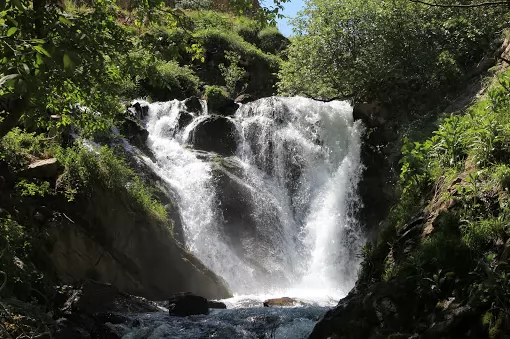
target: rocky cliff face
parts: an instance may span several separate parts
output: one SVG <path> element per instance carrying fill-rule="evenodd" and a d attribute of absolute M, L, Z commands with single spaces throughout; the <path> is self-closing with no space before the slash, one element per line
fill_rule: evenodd
<path fill-rule="evenodd" d="M 154 300 L 163 300 L 177 292 L 189 291 L 211 298 L 224 298 L 230 295 L 222 280 L 207 268 L 197 259 L 176 242 L 171 233 L 171 226 L 135 208 L 127 197 L 96 187 L 92 197 L 79 200 L 68 205 L 66 216 L 58 222 L 54 220 L 49 223 L 50 245 L 48 252 L 59 277 L 66 283 L 75 283 L 87 278 L 110 283 L 117 287 L 120 291 L 142 296 Z"/>

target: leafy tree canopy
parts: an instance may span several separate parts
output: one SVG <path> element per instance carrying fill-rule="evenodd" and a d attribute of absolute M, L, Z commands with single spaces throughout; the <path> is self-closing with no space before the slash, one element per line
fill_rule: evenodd
<path fill-rule="evenodd" d="M 143 32 L 143 27 L 156 22 L 176 30 L 180 26 L 185 27 L 184 16 L 178 8 L 167 8 L 163 0 L 134 0 L 128 4 L 133 13 L 123 14 L 114 0 L 93 0 L 79 10 L 67 10 L 65 1 L 61 3 L 54 0 L 0 0 L 0 139 L 21 120 L 26 126 L 44 128 L 54 125 L 60 126 L 75 125 L 86 133 L 105 129 L 109 127 L 113 118 L 120 112 L 120 97 L 126 93 L 126 80 L 133 69 L 132 58 L 126 57 L 132 52 L 146 47 L 140 45 L 138 35 Z M 273 20 L 284 1 L 278 0 L 273 7 L 264 8 L 260 13 L 263 20 Z M 248 9 L 252 2 L 232 0 L 234 10 Z M 189 49 L 199 54 L 202 50 L 197 39 L 191 39 Z M 180 71 L 178 66 L 167 64 L 165 70 L 172 74 Z M 136 19 L 133 24 L 124 24 L 122 15 L 132 17 Z M 175 82 L 170 83 L 165 77 L 164 82 L 169 86 Z M 69 5 L 75 6 L 72 0 L 68 0 Z M 197 88 L 194 82 L 191 87 Z"/>
<path fill-rule="evenodd" d="M 279 91 L 287 95 L 298 94 L 324 98 L 352 96 L 357 100 L 370 101 L 377 99 L 395 104 L 408 103 L 408 99 L 438 93 L 447 85 L 455 83 L 469 68 L 478 63 L 501 32 L 502 23 L 507 16 L 507 8 L 494 6 L 467 8 L 442 8 L 404 0 L 385 1 L 381 0 L 310 0 L 294 22 L 296 36 L 288 50 L 288 61 L 284 63 L 280 75 Z"/>

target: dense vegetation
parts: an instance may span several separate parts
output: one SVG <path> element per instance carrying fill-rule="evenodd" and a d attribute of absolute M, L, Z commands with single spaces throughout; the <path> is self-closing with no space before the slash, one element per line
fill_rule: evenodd
<path fill-rule="evenodd" d="M 52 300 L 58 292 L 54 287 L 59 281 L 54 275 L 45 255 L 47 232 L 41 219 L 52 222 L 69 221 L 66 210 L 77 206 L 99 187 L 115 192 L 129 200 L 131 210 L 143 213 L 169 227 L 171 234 L 173 225 L 167 221 L 167 212 L 152 182 L 133 169 L 121 147 L 116 147 L 118 135 L 112 132 L 113 125 L 126 132 L 130 129 L 122 128 L 130 118 L 125 106 L 131 100 L 142 97 L 149 101 L 179 99 L 200 95 L 213 102 L 233 100 L 239 94 L 247 93 L 255 97 L 271 95 L 281 61 L 281 53 L 289 42 L 273 26 L 279 3 L 273 8 L 252 9 L 252 2 L 239 1 L 219 13 L 213 1 L 178 1 L 170 7 L 159 1 L 118 1 L 102 0 L 86 2 L 68 0 L 62 1 L 0 1 L 0 307 L 0 335 L 16 336 L 47 332 L 45 312 L 52 309 Z M 43 159 L 56 159 L 59 167 L 51 176 L 32 176 L 27 168 L 30 164 Z M 12 296 L 21 301 L 22 310 L 5 301 Z M 27 311 L 29 303 L 44 305 L 31 313 Z M 251 18 L 239 15 L 240 11 L 248 13 Z"/>
<path fill-rule="evenodd" d="M 510 239 L 508 194 L 510 179 L 510 72 L 504 67 L 493 69 L 482 87 L 485 93 L 471 106 L 453 115 L 438 114 L 459 92 L 473 76 L 479 77 L 477 67 L 482 59 L 493 58 L 492 52 L 504 41 L 509 9 L 505 6 L 475 6 L 447 7 L 457 2 L 438 2 L 445 7 L 410 1 L 345 1 L 311 0 L 295 21 L 296 30 L 280 72 L 279 91 L 283 94 L 298 94 L 320 98 L 351 97 L 356 102 L 380 102 L 390 112 L 384 119 L 390 119 L 377 129 L 396 130 L 395 136 L 384 141 L 402 148 L 399 166 L 400 176 L 396 190 L 397 201 L 378 233 L 378 238 L 366 246 L 357 292 L 362 300 L 367 291 L 377 291 L 378 286 L 393 286 L 399 294 L 409 299 L 401 304 L 394 298 L 396 308 L 386 314 L 383 308 L 380 333 L 400 337 L 422 332 L 448 318 L 456 332 L 448 335 L 499 338 L 507 334 L 510 327 L 510 273 L 508 263 L 510 256 Z M 344 318 L 336 320 L 340 337 L 354 338 L 371 320 L 352 320 L 353 327 L 349 330 L 347 317 L 339 306 L 338 311 Z M 454 327 L 451 303 L 470 309 L 468 323 L 457 320 L 462 328 Z M 369 316 L 354 308 L 352 318 Z M 408 321 L 398 321 L 408 317 L 400 312 L 409 313 Z M 392 317 L 393 324 L 385 316 Z"/>
<path fill-rule="evenodd" d="M 284 94 L 298 94 L 320 98 L 352 97 L 357 101 L 378 101 L 392 105 L 392 109 L 399 107 L 416 112 L 429 100 L 444 100 L 444 90 L 451 91 L 473 66 L 477 64 L 483 56 L 500 36 L 507 11 L 503 7 L 457 8 L 433 7 L 405 0 L 397 1 L 370 0 L 366 1 L 348 0 L 342 1 L 312 0 L 307 2 L 305 8 L 294 22 L 296 34 L 288 51 L 288 60 L 284 62 L 280 75 L 279 91 Z"/>

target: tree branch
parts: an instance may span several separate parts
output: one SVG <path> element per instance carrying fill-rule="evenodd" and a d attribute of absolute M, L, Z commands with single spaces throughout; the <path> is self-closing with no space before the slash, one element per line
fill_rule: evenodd
<path fill-rule="evenodd" d="M 460 5 L 451 5 L 443 4 L 431 3 L 419 0 L 408 0 L 411 2 L 423 4 L 429 6 L 435 7 L 456 8 L 470 8 L 488 6 L 510 5 L 510 1 L 502 1 L 486 2 L 474 4 Z"/>

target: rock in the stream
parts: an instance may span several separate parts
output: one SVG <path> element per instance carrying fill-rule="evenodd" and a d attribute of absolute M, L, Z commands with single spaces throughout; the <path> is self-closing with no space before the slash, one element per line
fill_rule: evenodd
<path fill-rule="evenodd" d="M 184 128 L 192 122 L 194 118 L 192 114 L 186 111 L 182 110 L 179 113 L 179 115 L 177 121 L 177 128 L 180 130 L 184 129 Z"/>
<path fill-rule="evenodd" d="M 226 97 L 219 97 L 214 100 L 208 100 L 207 103 L 209 113 L 217 114 L 223 116 L 231 116 L 235 114 L 239 105 L 231 99 Z"/>
<path fill-rule="evenodd" d="M 245 104 L 254 101 L 255 99 L 254 97 L 248 94 L 242 94 L 238 96 L 234 101 L 239 104 Z"/>
<path fill-rule="evenodd" d="M 144 103 L 136 102 L 135 103 L 128 107 L 128 111 L 138 120 L 143 120 L 148 114 L 149 108 L 148 104 Z"/>
<path fill-rule="evenodd" d="M 30 164 L 27 169 L 23 170 L 19 175 L 23 177 L 29 178 L 48 179 L 56 178 L 60 167 L 59 161 L 55 158 L 50 158 L 48 159 L 38 160 Z"/>
<path fill-rule="evenodd" d="M 191 97 L 184 100 L 184 104 L 186 108 L 187 111 L 199 115 L 202 113 L 202 105 L 199 98 L 195 97 Z"/>
<path fill-rule="evenodd" d="M 268 299 L 263 302 L 263 306 L 266 307 L 284 307 L 300 305 L 302 304 L 301 302 L 293 298 L 285 297 L 281 297 L 283 298 L 278 298 Z"/>
<path fill-rule="evenodd" d="M 208 303 L 208 307 L 211 309 L 225 309 L 227 308 L 226 304 L 222 302 L 209 300 Z"/>
<path fill-rule="evenodd" d="M 192 315 L 209 314 L 209 306 L 208 301 L 206 298 L 190 293 L 179 293 L 170 298 L 168 308 L 170 315 L 183 317 Z"/>
<path fill-rule="evenodd" d="M 190 133 L 190 137 L 188 141 L 195 149 L 212 152 L 215 152 L 221 155 L 230 156 L 235 154 L 237 147 L 237 141 L 240 139 L 234 122 L 226 117 L 218 116 L 211 116 L 198 123 L 194 130 Z"/>
<path fill-rule="evenodd" d="M 149 134 L 148 130 L 144 127 L 142 125 L 139 121 L 133 118 L 129 117 L 124 120 L 121 129 L 122 133 L 133 143 L 138 146 L 144 145 L 148 138 Z"/>
<path fill-rule="evenodd" d="M 117 332 L 106 324 L 122 324 L 127 323 L 130 319 L 125 315 L 130 312 L 137 313 L 155 312 L 160 311 L 155 305 L 143 298 L 132 296 L 118 291 L 118 289 L 110 285 L 92 281 L 86 281 L 79 289 L 67 289 L 56 301 L 60 299 L 66 300 L 60 308 L 61 318 L 56 321 L 56 329 L 55 338 L 59 339 L 80 338 L 120 338 L 122 334 Z"/>

